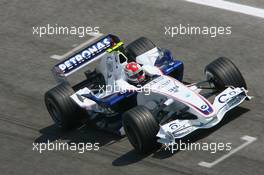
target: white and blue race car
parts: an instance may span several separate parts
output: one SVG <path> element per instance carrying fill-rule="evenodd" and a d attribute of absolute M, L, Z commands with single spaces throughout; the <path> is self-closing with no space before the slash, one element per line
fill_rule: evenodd
<path fill-rule="evenodd" d="M 112 131 L 121 135 L 127 135 L 130 142 L 138 153 L 147 153 L 152 151 L 162 144 L 174 144 L 176 140 L 182 138 L 198 129 L 205 128 L 210 128 L 218 124 L 223 118 L 226 113 L 240 104 L 245 100 L 249 100 L 251 97 L 247 95 L 247 88 L 245 80 L 236 66 L 227 58 L 221 57 L 206 66 L 204 71 L 205 77 L 205 81 L 190 84 L 182 81 L 183 75 L 183 62 L 174 59 L 169 50 L 157 47 L 149 39 L 142 37 L 136 40 L 124 47 L 123 44 L 117 36 L 109 34 L 84 47 L 54 66 L 52 71 L 59 84 L 45 93 L 45 104 L 52 118 L 57 125 L 64 129 L 69 129 L 77 125 L 85 117 L 91 123 L 101 129 Z M 130 83 L 125 76 L 124 68 L 128 63 L 133 61 L 141 65 L 148 79 L 140 86 Z M 85 80 L 75 85 L 71 86 L 67 81 L 67 77 L 82 68 L 86 76 Z M 203 94 L 204 88 L 218 94 L 211 103 Z"/>

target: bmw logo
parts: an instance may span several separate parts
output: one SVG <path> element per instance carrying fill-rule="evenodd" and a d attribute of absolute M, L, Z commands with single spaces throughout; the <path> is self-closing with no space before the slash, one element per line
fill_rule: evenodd
<path fill-rule="evenodd" d="M 207 108 L 209 106 L 205 105 L 202 105 L 201 108 L 203 110 Z"/>

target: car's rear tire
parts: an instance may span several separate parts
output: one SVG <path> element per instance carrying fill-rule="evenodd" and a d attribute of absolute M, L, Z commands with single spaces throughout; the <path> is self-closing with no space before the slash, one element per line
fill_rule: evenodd
<path fill-rule="evenodd" d="M 45 103 L 48 111 L 56 125 L 63 129 L 70 129 L 80 123 L 80 121 L 81 115 L 83 111 L 82 110 L 70 97 L 74 92 L 70 85 L 67 83 L 62 83 L 46 92 L 45 95 Z"/>
<path fill-rule="evenodd" d="M 156 47 L 154 43 L 152 41 L 145 37 L 141 37 L 136 40 L 130 43 L 130 44 L 126 46 L 125 51 L 129 59 L 129 61 L 136 61 L 136 57 Z"/>
<path fill-rule="evenodd" d="M 205 73 L 207 80 L 208 80 L 212 81 L 215 86 L 217 90 L 222 90 L 228 86 L 241 87 L 247 88 L 246 82 L 245 81 L 240 71 L 239 70 L 232 61 L 227 58 L 223 57 L 221 57 L 208 64 L 205 68 Z"/>
<path fill-rule="evenodd" d="M 143 154 L 149 153 L 158 148 L 159 144 L 157 141 L 156 133 L 157 134 L 159 130 L 159 126 L 157 122 L 151 113 L 146 107 L 142 106 L 136 106 L 123 114 L 123 126 L 127 136 L 131 144 L 138 153 Z"/>

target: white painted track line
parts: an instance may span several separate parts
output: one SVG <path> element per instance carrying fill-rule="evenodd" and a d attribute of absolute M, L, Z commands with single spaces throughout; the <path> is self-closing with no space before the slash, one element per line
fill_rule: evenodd
<path fill-rule="evenodd" d="M 77 51 L 91 42 L 97 39 L 103 35 L 102 33 L 90 33 L 89 35 L 93 37 L 89 39 L 76 47 L 75 47 L 71 50 L 62 55 L 51 55 L 50 58 L 58 60 L 60 60 L 67 57 L 71 55 L 75 52 Z"/>
<path fill-rule="evenodd" d="M 198 163 L 198 165 L 208 168 L 210 168 L 226 159 L 235 153 L 244 148 L 250 144 L 257 140 L 257 138 L 249 136 L 245 136 L 241 137 L 241 139 L 247 141 L 238 147 L 232 150 L 228 153 L 219 158 L 214 161 L 209 163 L 210 162 L 206 162 L 202 161 Z"/>
<path fill-rule="evenodd" d="M 264 18 L 264 9 L 254 7 L 246 5 L 244 5 L 236 3 L 223 0 L 185 0 L 185 1 L 202 5 L 213 7 L 230 11 L 241 13 L 257 17 Z"/>

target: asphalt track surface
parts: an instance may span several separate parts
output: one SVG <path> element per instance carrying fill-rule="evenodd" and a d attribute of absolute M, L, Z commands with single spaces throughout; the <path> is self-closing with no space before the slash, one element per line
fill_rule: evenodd
<path fill-rule="evenodd" d="M 263 114 L 264 96 L 263 92 L 264 86 L 264 74 L 263 41 L 264 19 L 176 0 L 135 0 L 131 1 L 125 0 L 105 1 L 101 0 L 51 1 L 36 1 L 0 0 L 0 19 L 1 23 L 0 34 L 0 153 L 0 166 L 1 174 L 95 174 L 227 174 L 244 174 L 259 175 L 264 173 L 264 136 L 264 118 Z M 115 33 L 127 43 L 141 36 L 149 37 L 159 46 L 171 49 L 176 57 L 185 62 L 185 80 L 201 80 L 203 76 L 203 68 L 207 63 L 220 56 L 230 57 L 238 66 L 246 79 L 250 95 L 255 97 L 252 101 L 243 103 L 240 107 L 229 113 L 226 120 L 218 127 L 198 133 L 191 139 L 195 142 L 232 142 L 232 147 L 235 148 L 242 144 L 240 137 L 246 135 L 257 137 L 256 141 L 211 168 L 202 167 L 197 164 L 201 161 L 212 162 L 226 153 L 221 151 L 213 154 L 207 151 L 180 151 L 174 154 L 162 151 L 143 157 L 136 155 L 125 137 L 121 139 L 113 135 L 85 126 L 70 132 L 62 132 L 54 126 L 44 105 L 43 94 L 56 84 L 50 73 L 50 69 L 57 61 L 49 57 L 54 54 L 62 54 L 71 49 L 73 44 L 78 44 L 89 38 L 84 38 L 61 36 L 49 36 L 39 37 L 32 34 L 32 27 L 49 24 L 54 24 L 80 26 L 100 26 L 101 33 Z M 202 36 L 184 36 L 171 38 L 165 35 L 164 26 L 181 24 L 179 23 L 203 26 L 226 25 L 232 26 L 232 35 L 213 38 Z M 68 142 L 99 142 L 101 146 L 99 151 L 86 151 L 83 155 L 73 151 L 46 151 L 41 154 L 33 150 L 32 142 L 46 142 L 57 140 Z M 243 3 L 260 8 L 264 6 L 262 1 L 250 1 L 244 0 Z"/>

